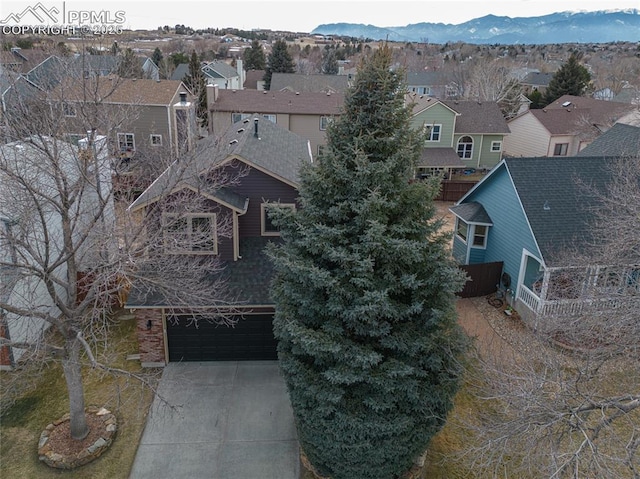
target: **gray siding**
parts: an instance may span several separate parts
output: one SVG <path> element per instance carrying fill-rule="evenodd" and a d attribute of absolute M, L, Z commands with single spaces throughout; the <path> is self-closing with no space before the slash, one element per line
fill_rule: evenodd
<path fill-rule="evenodd" d="M 286 203 L 295 203 L 298 196 L 297 190 L 289 184 L 284 183 L 273 177 L 254 168 L 250 168 L 248 175 L 240 178 L 240 184 L 232 188 L 234 192 L 242 196 L 250 198 L 247 212 L 243 215 L 239 217 L 239 232 L 240 238 L 261 236 L 261 205 L 266 201 Z"/>

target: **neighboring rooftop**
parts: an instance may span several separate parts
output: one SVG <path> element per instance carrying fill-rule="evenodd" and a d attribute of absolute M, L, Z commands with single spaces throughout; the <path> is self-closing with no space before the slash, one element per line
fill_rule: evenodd
<path fill-rule="evenodd" d="M 323 74 L 305 75 L 293 73 L 273 73 L 270 86 L 271 91 L 282 91 L 286 90 L 292 92 L 318 92 L 345 93 L 349 85 L 349 79 L 348 75 L 327 75 Z"/>
<path fill-rule="evenodd" d="M 633 157 L 640 158 L 640 127 L 623 124 L 615 124 L 612 128 L 598 137 L 589 145 L 578 154 L 581 156 L 610 156 Z"/>
<path fill-rule="evenodd" d="M 210 111 L 223 111 L 243 113 L 252 113 L 256 112 L 278 114 L 338 115 L 342 113 L 342 108 L 344 104 L 344 95 L 337 93 L 332 94 L 307 92 L 303 93 L 298 93 L 286 91 L 232 90 L 220 89 L 218 98 L 212 106 Z"/>

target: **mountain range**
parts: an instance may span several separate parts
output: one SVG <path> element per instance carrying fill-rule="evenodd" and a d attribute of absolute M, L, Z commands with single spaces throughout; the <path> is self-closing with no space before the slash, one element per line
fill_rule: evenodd
<path fill-rule="evenodd" d="M 459 41 L 475 44 L 539 44 L 562 43 L 606 43 L 620 41 L 640 42 L 640 10 L 636 9 L 629 10 L 582 12 L 560 12 L 542 16 L 513 18 L 505 16 L 488 15 L 459 24 L 430 23 L 424 22 L 394 27 L 379 27 L 372 25 L 344 23 L 321 24 L 310 33 L 316 34 L 345 36 L 378 40 L 420 42 L 426 42 L 440 44 Z"/>

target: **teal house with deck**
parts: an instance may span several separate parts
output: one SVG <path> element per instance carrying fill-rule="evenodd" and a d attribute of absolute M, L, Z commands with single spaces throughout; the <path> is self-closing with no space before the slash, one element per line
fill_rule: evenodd
<path fill-rule="evenodd" d="M 594 211 L 601 201 L 594 191 L 606 192 L 611 177 L 610 167 L 615 158 L 599 157 L 546 158 L 505 158 L 450 209 L 456 219 L 452 250 L 455 260 L 462 265 L 503 262 L 503 280 L 506 276 L 508 300 L 524 319 L 537 328 L 544 327 L 544 322 L 553 317 L 570 317 L 581 313 L 587 304 L 591 306 L 597 302 L 603 308 L 616 306 L 610 301 L 599 301 L 604 296 L 610 298 L 609 292 L 615 289 L 618 299 L 628 293 L 636 295 L 640 292 L 640 264 L 616 265 L 575 263 L 576 253 L 586 253 L 587 246 L 597 239 L 593 236 Z"/>

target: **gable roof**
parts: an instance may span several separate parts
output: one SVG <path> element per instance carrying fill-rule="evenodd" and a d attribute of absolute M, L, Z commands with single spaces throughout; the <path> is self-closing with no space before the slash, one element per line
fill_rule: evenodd
<path fill-rule="evenodd" d="M 221 89 L 218 97 L 211 107 L 211 111 L 220 111 L 244 113 L 252 113 L 259 112 L 263 114 L 269 113 L 323 115 L 340 115 L 344 104 L 344 95 L 337 93 L 328 94 L 324 93 L 306 92 L 298 94 L 294 92 L 285 91 L 233 90 Z"/>
<path fill-rule="evenodd" d="M 555 109 L 532 109 L 523 114 L 530 114 L 538 120 L 551 135 L 572 135 L 581 132 L 585 132 L 594 135 L 599 131 L 589 120 L 589 110 L 582 110 L 578 115 L 575 110 Z M 521 117 L 520 114 L 513 119 Z"/>
<path fill-rule="evenodd" d="M 233 159 L 238 159 L 283 181 L 296 186 L 299 182 L 299 169 L 305 163 L 310 163 L 312 159 L 308 140 L 267 120 L 258 120 L 258 137 L 255 136 L 255 122 L 248 119 L 233 124 L 221 138 L 210 136 L 197 143 L 194 155 L 182 158 L 171 165 L 128 207 L 133 211 L 156 201 L 169 192 L 186 187 L 198 190 L 239 210 L 246 208 L 244 198 L 240 198 L 229 189 L 218 190 L 208 189 L 206 181 L 200 180 L 202 175 Z"/>
<path fill-rule="evenodd" d="M 286 90 L 294 92 L 336 92 L 345 93 L 348 87 L 348 75 L 327 75 L 323 74 L 305 75 L 293 73 L 279 73 L 273 72 L 271 82 L 270 89 L 274 91 L 279 91 Z"/>
<path fill-rule="evenodd" d="M 42 89 L 49 89 L 53 88 L 61 82 L 66 75 L 67 72 L 66 63 L 56 56 L 48 56 L 41 62 L 36 65 L 28 71 L 25 76 L 30 82 Z"/>
<path fill-rule="evenodd" d="M 231 78 L 239 76 L 236 69 L 225 62 L 216 60 L 208 63 L 202 67 L 203 72 L 210 76 L 214 78 Z"/>
<path fill-rule="evenodd" d="M 189 64 L 185 63 L 180 63 L 176 68 L 172 74 L 170 78 L 170 80 L 175 80 L 182 81 L 189 72 Z"/>
<path fill-rule="evenodd" d="M 414 116 L 439 104 L 452 111 L 456 116 L 455 134 L 496 134 L 501 135 L 510 133 L 507 123 L 497 103 L 493 102 L 463 101 L 446 101 L 437 99 L 424 95 L 418 95 L 414 93 L 409 93 L 405 95 L 405 103 L 413 105 L 413 114 Z"/>
<path fill-rule="evenodd" d="M 477 202 L 469 202 L 456 205 L 450 208 L 450 211 L 463 220 L 468 223 L 487 225 L 491 226 L 493 223 L 490 217 L 483 206 Z"/>
<path fill-rule="evenodd" d="M 530 158 L 506 158 L 503 162 L 510 176 L 545 262 L 549 265 L 553 262 L 561 261 L 560 255 L 566 250 L 575 249 L 582 250 L 593 238 L 590 223 L 593 217 L 593 210 L 598 206 L 599 201 L 589 188 L 604 192 L 610 177 L 609 165 L 615 158 L 591 157 L 579 157 L 565 158 L 546 157 Z"/>
<path fill-rule="evenodd" d="M 636 157 L 640 158 L 640 127 L 618 123 L 597 138 L 588 146 L 579 153 L 580 156 L 609 156 Z"/>
<path fill-rule="evenodd" d="M 635 108 L 634 106 L 626 103 L 594 99 L 594 98 L 569 95 L 564 95 L 559 98 L 545 107 L 544 110 L 562 110 L 574 113 L 575 116 L 580 116 L 588 118 L 590 123 L 599 127 L 603 126 L 607 127 L 612 124 L 618 119 Z"/>
<path fill-rule="evenodd" d="M 480 102 L 476 101 L 443 101 L 442 103 L 448 106 L 460 114 L 456 121 L 455 133 L 460 134 L 506 134 L 510 133 L 507 123 L 497 103 L 497 102 L 484 101 Z"/>
<path fill-rule="evenodd" d="M 451 111 L 455 116 L 460 114 L 454 109 L 446 103 L 438 99 L 425 95 L 419 95 L 415 93 L 406 93 L 405 96 L 405 104 L 412 105 L 412 115 L 414 116 L 438 104 L 443 106 Z"/>
<path fill-rule="evenodd" d="M 109 77 L 94 77 L 84 80 L 91 83 L 89 88 L 96 89 L 102 102 L 112 104 L 145 105 L 170 106 L 174 98 L 182 91 L 190 93 L 182 81 L 172 80 L 128 79 L 113 76 Z M 82 101 L 83 95 L 82 87 L 84 82 L 68 81 L 61 84 L 58 95 L 68 101 Z"/>

